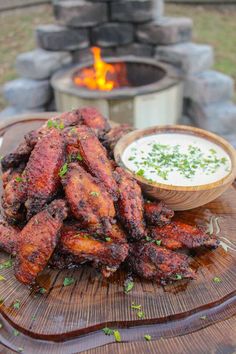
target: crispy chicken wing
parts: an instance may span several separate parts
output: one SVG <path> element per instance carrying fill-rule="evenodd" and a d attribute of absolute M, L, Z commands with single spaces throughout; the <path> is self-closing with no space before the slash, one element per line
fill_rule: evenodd
<path fill-rule="evenodd" d="M 71 130 L 68 134 L 66 139 L 67 145 L 67 155 L 73 155 L 78 156 L 79 161 L 81 161 L 86 168 L 91 174 L 99 179 L 103 184 L 109 193 L 113 195 L 114 199 L 117 198 L 118 187 L 115 180 L 113 176 L 113 171 L 112 166 L 107 156 L 106 151 L 90 128 L 83 125 Z"/>
<path fill-rule="evenodd" d="M 70 206 L 73 215 L 80 221 L 83 226 L 96 225 L 101 225 L 106 227 L 109 227 L 115 216 L 115 210 L 112 198 L 106 191 L 102 184 L 97 179 L 93 177 L 80 166 L 75 163 L 70 163 L 66 175 L 61 179 L 64 187 L 66 198 Z"/>
<path fill-rule="evenodd" d="M 164 283 L 171 280 L 176 280 L 184 278 L 194 278 L 195 274 L 193 270 L 189 267 L 189 260 L 187 256 L 183 254 L 179 254 L 175 252 L 169 250 L 163 247 L 158 246 L 153 243 L 136 243 L 130 245 L 130 251 L 128 259 L 128 264 L 132 271 L 142 277 L 148 279 L 155 280 L 153 281 Z"/>
<path fill-rule="evenodd" d="M 27 162 L 29 157 L 32 150 L 32 147 L 29 146 L 26 141 L 23 141 L 14 151 L 4 156 L 1 161 L 2 170 L 5 172 L 7 170 L 12 167 L 17 167 L 23 162 Z"/>
<path fill-rule="evenodd" d="M 57 192 L 60 184 L 60 179 L 59 172 L 65 161 L 65 148 L 62 135 L 60 133 L 57 129 L 51 129 L 48 134 L 38 141 L 31 155 L 24 172 L 24 177 L 26 181 L 27 189 L 27 199 L 25 205 L 27 209 L 27 217 L 29 218 L 41 210 L 47 202 L 50 202 Z"/>
<path fill-rule="evenodd" d="M 125 259 L 128 253 L 128 243 L 118 244 L 114 243 L 111 241 L 106 242 L 95 239 L 92 235 L 85 231 L 67 231 L 65 230 L 62 234 L 60 243 L 62 251 L 70 253 L 76 257 L 76 263 L 91 262 L 94 267 L 101 269 L 102 274 L 106 277 L 110 276 L 113 272 L 117 270 L 120 265 Z"/>
<path fill-rule="evenodd" d="M 97 136 L 102 136 L 102 135 L 110 130 L 110 126 L 107 119 L 96 109 L 93 107 L 85 107 L 80 109 L 80 113 L 82 118 L 81 120 L 81 124 L 83 124 L 89 127 L 94 131 Z"/>
<path fill-rule="evenodd" d="M 166 224 L 170 222 L 172 217 L 174 216 L 174 211 L 170 209 L 161 201 L 159 202 L 145 202 L 144 207 L 144 213 L 146 222 L 150 225 L 161 226 Z"/>
<path fill-rule="evenodd" d="M 56 246 L 59 236 L 63 221 L 67 216 L 67 211 L 66 202 L 63 200 L 54 200 L 46 209 L 35 215 L 31 219 L 28 223 L 22 230 L 20 234 L 20 240 L 17 252 L 15 266 L 15 277 L 21 282 L 25 284 L 32 284 L 35 280 L 37 276 L 46 266 Z"/>
<path fill-rule="evenodd" d="M 5 172 L 4 181 L 4 186 L 2 200 L 2 204 L 6 218 L 7 218 L 8 222 L 12 223 L 24 221 L 23 220 L 25 216 L 24 203 L 26 199 L 26 185 L 24 177 L 22 177 L 22 172 L 24 164 L 17 168 L 10 171 L 7 176 Z"/>
<path fill-rule="evenodd" d="M 1 249 L 10 254 L 13 255 L 16 253 L 17 248 L 19 241 L 20 229 L 16 227 L 14 227 L 10 225 L 0 216 L 0 249 Z"/>
<path fill-rule="evenodd" d="M 102 137 L 101 141 L 104 146 L 108 151 L 110 156 L 113 158 L 113 152 L 116 144 L 120 138 L 133 130 L 132 126 L 131 126 L 128 124 L 123 124 L 113 128 L 107 133 Z"/>
<path fill-rule="evenodd" d="M 145 237 L 146 233 L 144 221 L 143 208 L 143 199 L 141 189 L 135 180 L 131 177 L 121 168 L 116 168 L 116 177 L 119 189 L 120 194 L 119 199 L 117 203 L 117 216 L 129 234 L 132 238 L 137 240 Z"/>
<path fill-rule="evenodd" d="M 150 229 L 150 235 L 153 239 L 157 240 L 161 240 L 161 244 L 167 248 L 173 250 L 181 248 L 186 248 L 190 249 L 197 248 L 203 246 L 210 248 L 215 248 L 219 245 L 219 241 L 215 235 L 210 235 L 206 233 L 202 230 L 200 228 L 183 223 L 179 221 L 174 221 L 162 227 L 154 227 Z"/>

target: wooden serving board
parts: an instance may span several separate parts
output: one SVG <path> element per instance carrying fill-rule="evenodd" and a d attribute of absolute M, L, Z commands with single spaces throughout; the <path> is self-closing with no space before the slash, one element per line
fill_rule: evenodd
<path fill-rule="evenodd" d="M 0 274 L 7 280 L 0 281 L 0 298 L 4 300 L 0 308 L 0 314 L 3 327 L 0 331 L 0 340 L 6 348 L 0 353 L 8 353 L 21 347 L 24 353 L 79 353 L 84 352 L 88 354 L 103 353 L 137 353 L 157 353 L 158 348 L 164 353 L 207 353 L 206 348 L 210 345 L 209 352 L 233 353 L 236 346 L 235 330 L 236 300 L 236 252 L 219 247 L 216 251 L 197 252 L 193 258 L 193 266 L 197 271 L 197 279 L 192 281 L 181 280 L 173 285 L 162 287 L 152 282 L 135 278 L 135 288 L 128 294 L 124 294 L 123 287 L 126 272 L 119 270 L 111 279 L 104 279 L 94 269 L 84 266 L 77 270 L 61 271 L 46 269 L 37 282 L 48 291 L 44 294 L 38 294 L 33 290 L 21 284 L 15 279 L 12 268 L 0 270 Z M 229 190 L 216 200 L 202 207 L 186 212 L 177 212 L 175 218 L 183 220 L 189 223 L 206 224 L 213 215 L 219 217 L 220 232 L 218 237 L 225 237 L 236 246 L 236 189 L 233 185 Z M 24 134 L 42 124 L 46 114 L 42 114 L 26 122 L 22 116 L 21 122 L 2 128 L 3 142 L 0 152 L 1 156 L 10 151 L 21 141 Z M 122 343 L 114 343 L 114 336 L 105 336 L 101 329 L 106 326 L 119 329 L 122 337 Z M 138 319 L 135 311 L 130 310 L 132 302 L 142 305 L 145 316 L 144 320 Z M 71 286 L 63 287 L 64 277 L 72 277 L 77 281 Z M 0 252 L 0 264 L 8 259 L 9 255 Z M 147 333 L 152 335 L 152 342 L 145 342 L 143 337 Z M 20 307 L 17 311 L 12 305 L 16 300 L 20 300 Z M 216 284 L 213 280 L 214 276 L 221 278 L 221 282 Z M 14 327 L 21 333 L 16 337 L 13 332 Z"/>

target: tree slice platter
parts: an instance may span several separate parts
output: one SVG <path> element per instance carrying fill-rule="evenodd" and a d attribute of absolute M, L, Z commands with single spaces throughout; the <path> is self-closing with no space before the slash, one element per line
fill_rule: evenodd
<path fill-rule="evenodd" d="M 197 279 L 192 281 L 182 280 L 172 285 L 160 286 L 152 282 L 135 278 L 135 286 L 129 294 L 124 294 L 123 286 L 126 275 L 124 270 L 117 271 L 110 279 L 104 279 L 94 270 L 85 265 L 76 270 L 57 271 L 48 268 L 38 278 L 38 285 L 46 289 L 46 293 L 42 294 L 21 284 L 15 279 L 12 268 L 1 269 L 0 273 L 6 280 L 0 281 L 0 298 L 2 302 L 0 309 L 1 322 L 3 326 L 0 331 L 0 341 L 6 348 L 1 353 L 19 351 L 26 353 L 79 353 L 84 352 L 88 354 L 103 353 L 132 353 L 138 350 L 144 353 L 156 353 L 158 348 L 163 348 L 163 353 L 171 352 L 171 347 L 177 353 L 202 353 L 208 344 L 208 340 L 198 340 L 200 334 L 209 336 L 209 350 L 218 350 L 227 353 L 233 353 L 230 348 L 236 348 L 235 327 L 236 303 L 236 252 L 232 249 L 236 249 L 236 189 L 234 185 L 218 199 L 202 207 L 184 212 L 176 212 L 175 219 L 180 219 L 192 224 L 205 225 L 214 216 L 218 218 L 219 228 L 219 236 L 227 245 L 232 246 L 227 251 L 221 247 L 212 251 L 197 251 L 193 256 L 193 266 L 197 271 Z M 8 125 L 0 125 L 3 138 L 0 154 L 4 155 L 18 145 L 25 133 L 41 125 L 43 120 L 48 119 L 52 114 L 37 114 L 33 116 L 22 116 L 10 121 Z M 122 343 L 114 343 L 114 336 L 107 336 L 100 330 L 106 326 L 119 329 L 122 337 Z M 146 317 L 142 320 L 138 318 L 136 312 L 131 309 L 132 302 L 141 305 Z M 64 277 L 75 277 L 75 283 L 67 287 L 63 286 Z M 0 252 L 0 264 L 10 258 L 7 254 Z M 152 336 L 152 342 L 146 342 L 143 336 L 148 333 Z M 14 309 L 12 305 L 17 299 L 20 303 L 20 309 Z M 220 278 L 221 282 L 217 283 L 213 281 L 214 277 Z"/>

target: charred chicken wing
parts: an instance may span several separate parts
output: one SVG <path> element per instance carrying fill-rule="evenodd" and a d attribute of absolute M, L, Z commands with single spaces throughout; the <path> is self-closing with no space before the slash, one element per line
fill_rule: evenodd
<path fill-rule="evenodd" d="M 145 202 L 144 207 L 144 213 L 146 222 L 151 225 L 160 226 L 164 225 L 170 222 L 172 217 L 174 216 L 174 211 L 173 211 L 166 206 L 162 201 L 158 202 Z"/>
<path fill-rule="evenodd" d="M 108 192 L 112 194 L 115 199 L 117 196 L 117 185 L 115 180 L 113 176 L 113 171 L 112 166 L 107 156 L 106 150 L 104 148 L 101 144 L 96 136 L 91 129 L 85 126 L 80 126 L 68 132 L 67 145 L 67 155 L 75 154 L 89 172 L 94 176 L 98 178 L 104 185 Z"/>
<path fill-rule="evenodd" d="M 10 225 L 0 216 L 0 249 L 1 249 L 10 254 L 13 255 L 15 254 L 18 246 L 19 240 L 20 229 L 17 228 Z"/>
<path fill-rule="evenodd" d="M 116 144 L 121 137 L 126 134 L 132 131 L 134 129 L 128 124 L 123 124 L 113 128 L 101 138 L 102 143 L 108 151 L 110 156 L 113 158 L 113 152 Z"/>
<path fill-rule="evenodd" d="M 68 171 L 64 177 L 62 177 L 62 182 L 64 187 L 66 198 L 73 214 L 81 223 L 83 226 L 96 225 L 101 225 L 104 227 L 109 227 L 115 216 L 115 211 L 113 201 L 110 195 L 106 191 L 102 184 L 95 178 L 93 177 L 80 166 L 74 162 L 68 165 Z"/>
<path fill-rule="evenodd" d="M 66 202 L 63 200 L 54 200 L 46 209 L 33 216 L 28 223 L 22 230 L 20 234 L 20 240 L 17 252 L 15 266 L 15 277 L 21 282 L 25 284 L 32 284 L 35 280 L 38 274 L 45 268 L 57 244 L 61 228 L 63 224 L 63 220 L 67 217 L 67 211 Z"/>
<path fill-rule="evenodd" d="M 27 188 L 27 199 L 25 205 L 27 209 L 27 215 L 28 219 L 33 215 L 40 211 L 44 207 L 46 203 L 51 201 L 56 194 L 60 183 L 60 178 L 59 173 L 65 161 L 65 149 L 62 134 L 56 129 L 54 128 L 49 131 L 50 132 L 38 141 L 31 155 L 24 172 L 24 176 Z"/>
<path fill-rule="evenodd" d="M 138 243 L 130 245 L 130 251 L 128 259 L 128 263 L 132 270 L 141 277 L 163 283 L 170 280 L 176 280 L 184 278 L 194 278 L 195 274 L 193 270 L 189 267 L 189 260 L 187 256 L 183 254 L 179 254 L 175 252 L 169 250 L 163 247 L 158 246 L 153 243 Z"/>
<path fill-rule="evenodd" d="M 210 248 L 216 248 L 219 244 L 219 240 L 217 240 L 216 236 L 207 234 L 202 230 L 200 228 L 183 223 L 179 221 L 174 221 L 169 224 L 162 227 L 157 227 L 151 228 L 150 235 L 153 239 L 157 240 L 161 240 L 161 244 L 167 248 L 173 250 L 181 248 L 185 248 L 192 249 L 197 248 L 203 246 Z"/>
<path fill-rule="evenodd" d="M 141 189 L 135 180 L 131 177 L 121 168 L 116 168 L 116 177 L 119 189 L 119 199 L 117 203 L 117 216 L 131 237 L 136 240 L 143 238 L 146 234 L 144 221 L 143 200 Z"/>

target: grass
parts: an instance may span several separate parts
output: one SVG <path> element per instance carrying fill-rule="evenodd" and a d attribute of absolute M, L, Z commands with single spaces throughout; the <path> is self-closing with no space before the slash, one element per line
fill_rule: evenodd
<path fill-rule="evenodd" d="M 166 4 L 165 9 L 166 15 L 175 16 L 184 16 L 191 17 L 194 22 L 194 42 L 205 43 L 213 45 L 215 49 L 215 69 L 232 76 L 236 82 L 236 54 L 235 43 L 236 23 L 235 19 L 236 15 L 236 7 L 223 7 L 217 8 L 213 6 L 210 7 Z M 17 77 L 14 66 L 16 57 L 19 53 L 31 50 L 35 47 L 34 30 L 37 25 L 42 24 L 50 23 L 54 21 L 51 8 L 48 4 L 42 6 L 0 14 L 1 29 L 0 34 L 0 86 L 6 82 Z M 6 104 L 0 95 L 0 111 Z"/>

